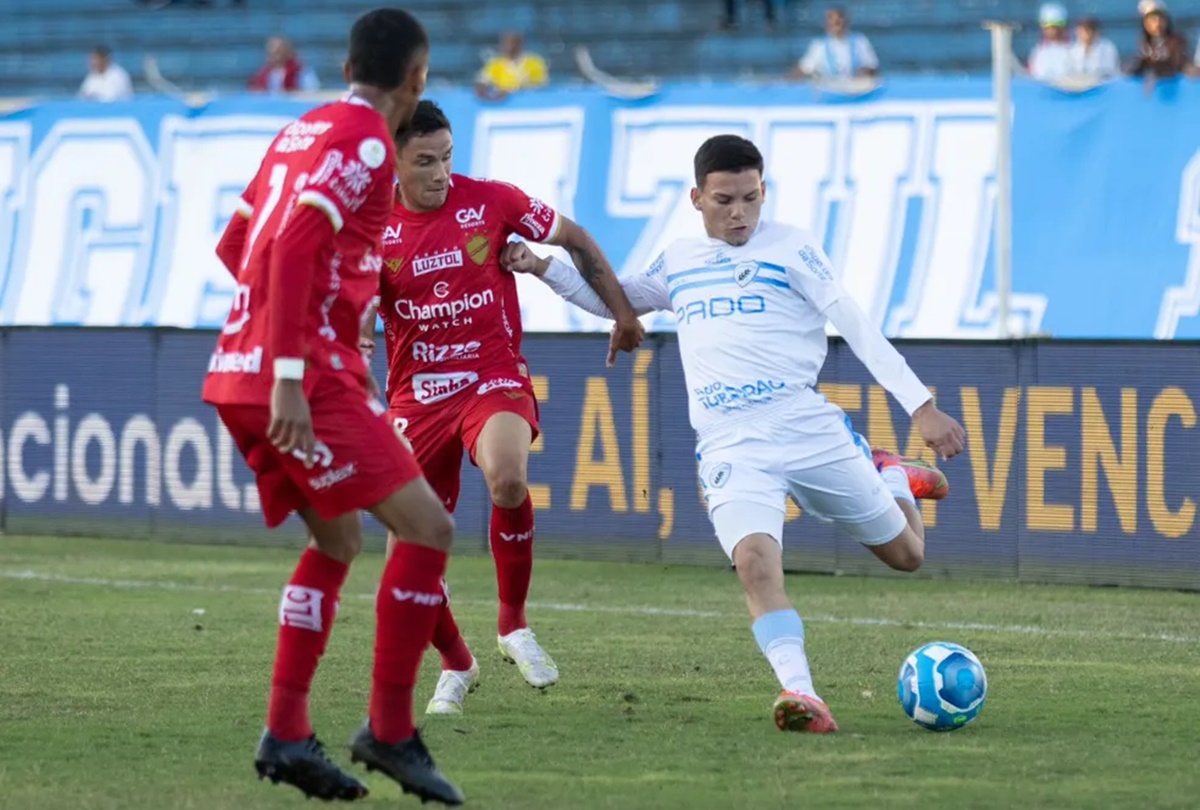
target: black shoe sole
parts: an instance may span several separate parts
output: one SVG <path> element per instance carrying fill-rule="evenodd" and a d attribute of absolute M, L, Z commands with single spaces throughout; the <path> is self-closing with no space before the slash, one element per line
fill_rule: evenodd
<path fill-rule="evenodd" d="M 271 783 L 277 785 L 282 783 L 290 785 L 301 791 L 308 798 L 318 798 L 325 801 L 354 801 L 366 798 L 369 794 L 367 787 L 361 785 L 355 788 L 347 788 L 343 790 L 336 787 L 329 793 L 324 793 L 319 790 L 310 790 L 308 786 L 300 784 L 287 778 L 286 774 L 280 773 L 272 763 L 261 761 L 255 761 L 255 767 L 259 780 L 269 779 Z"/>
<path fill-rule="evenodd" d="M 356 751 L 352 749 L 350 759 L 353 764 L 362 764 L 368 772 L 378 772 L 398 783 L 404 794 L 410 794 L 419 798 L 422 804 L 431 801 L 438 802 L 448 806 L 458 806 L 464 802 L 454 797 L 446 797 L 421 786 L 412 783 L 393 775 L 373 760 L 361 755 Z"/>

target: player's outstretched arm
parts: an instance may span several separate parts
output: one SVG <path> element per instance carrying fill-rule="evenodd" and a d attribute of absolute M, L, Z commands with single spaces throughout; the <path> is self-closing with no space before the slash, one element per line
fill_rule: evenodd
<path fill-rule="evenodd" d="M 963 450 L 965 433 L 957 421 L 937 409 L 932 394 L 909 367 L 905 360 L 850 296 L 838 280 L 824 251 L 807 235 L 798 234 L 787 252 L 800 260 L 788 269 L 790 285 L 802 295 L 835 326 L 851 349 L 872 375 L 911 415 L 924 441 L 943 458 L 951 458 Z"/>
<path fill-rule="evenodd" d="M 633 307 L 602 250 L 589 233 L 575 222 L 560 214 L 556 231 L 545 243 L 563 247 L 567 251 L 578 270 L 578 274 L 606 305 L 616 323 L 613 335 L 613 344 L 622 351 L 631 351 L 640 344 L 644 331 Z"/>
<path fill-rule="evenodd" d="M 603 300 L 587 283 L 578 271 L 557 259 L 539 257 L 523 242 L 514 242 L 507 245 L 500 259 L 501 266 L 512 272 L 534 275 L 545 283 L 560 297 L 572 304 L 596 316 L 613 319 L 613 313 Z M 668 297 L 658 280 L 647 275 L 622 278 L 618 283 L 637 316 L 660 310 L 670 309 Z"/>
<path fill-rule="evenodd" d="M 843 294 L 825 310 L 825 315 L 836 328 L 854 353 L 880 384 L 894 396 L 912 417 L 923 440 L 943 458 L 950 459 L 962 451 L 965 441 L 965 434 L 960 424 L 950 416 L 938 410 L 931 393 L 911 369 L 904 358 L 886 338 L 851 297 Z"/>

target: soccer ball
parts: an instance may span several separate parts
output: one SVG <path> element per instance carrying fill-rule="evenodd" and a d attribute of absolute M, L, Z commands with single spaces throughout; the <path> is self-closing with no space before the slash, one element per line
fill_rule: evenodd
<path fill-rule="evenodd" d="M 909 655 L 900 669 L 897 685 L 898 698 L 905 713 L 919 726 L 933 731 L 952 731 L 966 726 L 978 715 L 985 702 L 987 689 L 986 677 L 982 664 L 971 651 L 960 645 L 948 642 L 932 642 L 919 648 Z"/>

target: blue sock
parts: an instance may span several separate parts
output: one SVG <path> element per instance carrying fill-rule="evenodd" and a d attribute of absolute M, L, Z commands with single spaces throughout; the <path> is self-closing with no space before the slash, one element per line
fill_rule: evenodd
<path fill-rule="evenodd" d="M 797 639 L 803 643 L 804 637 L 804 626 L 801 618 L 794 609 L 770 612 L 762 615 L 752 624 L 752 630 L 761 651 L 765 654 L 772 643 L 782 639 Z"/>
<path fill-rule="evenodd" d="M 784 609 L 762 615 L 752 624 L 752 630 L 760 649 L 771 664 L 782 687 L 786 690 L 819 698 L 815 693 L 804 648 L 804 625 L 795 609 Z"/>

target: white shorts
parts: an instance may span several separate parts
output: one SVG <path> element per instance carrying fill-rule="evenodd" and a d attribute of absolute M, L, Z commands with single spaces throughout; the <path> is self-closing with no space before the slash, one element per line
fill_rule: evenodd
<path fill-rule="evenodd" d="M 718 435 L 706 434 L 698 444 L 699 473 L 709 510 L 709 514 L 720 543 L 731 559 L 736 545 L 749 534 L 766 533 L 781 542 L 788 496 L 806 513 L 825 522 L 834 522 L 863 545 L 880 545 L 899 537 L 908 521 L 869 457 L 870 449 L 852 430 L 845 412 L 821 398 L 820 404 L 810 400 L 798 408 L 773 409 Z M 814 446 L 822 449 L 816 456 L 810 452 Z"/>

